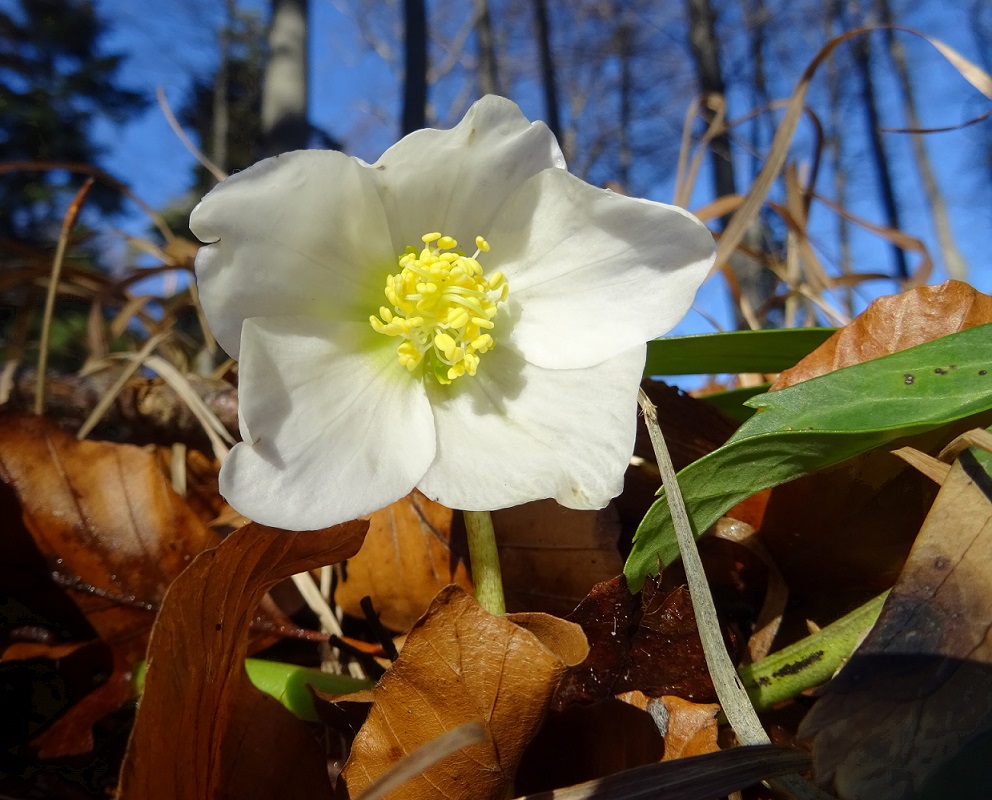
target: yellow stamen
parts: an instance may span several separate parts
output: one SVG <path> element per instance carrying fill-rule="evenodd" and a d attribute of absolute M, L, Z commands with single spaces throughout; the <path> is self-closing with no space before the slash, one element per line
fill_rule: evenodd
<path fill-rule="evenodd" d="M 370 326 L 379 333 L 404 339 L 397 348 L 399 363 L 412 372 L 424 363 L 428 372 L 444 385 L 464 375 L 475 375 L 480 362 L 479 356 L 495 347 L 494 329 L 498 303 L 506 300 L 509 289 L 505 276 L 499 271 L 486 278 L 478 256 L 491 250 L 489 244 L 481 235 L 475 238 L 477 250 L 472 257 L 455 250 L 458 244 L 456 240 L 439 232 L 430 232 L 421 237 L 425 248 L 408 247 L 398 259 L 399 273 L 386 277 L 384 293 L 391 307 L 380 307 L 378 316 L 370 316 Z"/>

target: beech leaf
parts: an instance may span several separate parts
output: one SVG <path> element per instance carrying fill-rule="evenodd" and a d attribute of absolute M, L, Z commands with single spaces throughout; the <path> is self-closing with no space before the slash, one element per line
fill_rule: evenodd
<path fill-rule="evenodd" d="M 170 584 L 198 553 L 221 540 L 205 526 L 173 490 L 158 467 L 155 456 L 135 446 L 93 441 L 78 441 L 43 417 L 5 413 L 0 414 L 0 478 L 15 491 L 24 523 L 43 559 L 102 640 L 121 648 L 126 658 L 136 661 L 143 657 L 146 640 L 142 634 L 150 628 L 156 609 Z"/>
<path fill-rule="evenodd" d="M 579 626 L 544 614 L 532 613 L 493 617 L 457 586 L 443 589 L 410 632 L 399 657 L 372 692 L 373 702 L 368 718 L 354 741 L 352 752 L 342 774 L 351 798 L 357 798 L 373 781 L 403 757 L 457 726 L 475 721 L 484 725 L 486 741 L 467 747 L 432 766 L 389 795 L 394 800 L 435 798 L 485 800 L 500 800 L 505 797 L 524 750 L 543 720 L 564 669 L 581 661 L 589 651 Z"/>
<path fill-rule="evenodd" d="M 792 367 L 783 370 L 770 389 L 777 390 L 846 367 L 900 351 L 981 324 L 992 322 L 992 296 L 984 294 L 963 282 L 953 280 L 934 286 L 924 286 L 905 292 L 876 299 L 850 324 L 837 331 L 819 347 Z"/>
<path fill-rule="evenodd" d="M 369 516 L 369 533 L 360 551 L 347 562 L 344 576 L 335 593 L 335 600 L 348 615 L 363 618 L 360 601 L 369 595 L 383 625 L 395 631 L 406 631 L 421 617 L 432 600 L 443 587 L 453 583 L 471 591 L 472 585 L 466 559 L 451 550 L 451 540 L 454 512 L 416 491 Z"/>
<path fill-rule="evenodd" d="M 145 686 L 121 772 L 119 800 L 242 797 L 283 799 L 325 797 L 331 794 L 324 753 L 304 722 L 252 685 L 243 666 L 249 639 L 249 624 L 256 606 L 271 586 L 291 575 L 348 558 L 358 550 L 368 525 L 362 520 L 319 531 L 294 533 L 251 524 L 230 535 L 216 548 L 202 553 L 174 583 L 165 598 L 149 643 Z"/>

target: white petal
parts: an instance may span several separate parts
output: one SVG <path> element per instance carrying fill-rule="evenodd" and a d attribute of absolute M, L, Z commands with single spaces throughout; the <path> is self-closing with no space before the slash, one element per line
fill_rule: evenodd
<path fill-rule="evenodd" d="M 387 151 L 373 166 L 390 222 L 394 248 L 399 254 L 409 245 L 421 246 L 421 236 L 434 230 L 455 237 L 470 255 L 477 235 L 486 236 L 495 215 L 506 199 L 527 179 L 545 169 L 555 167 L 564 170 L 565 161 L 554 137 L 543 123 L 528 121 L 513 102 L 502 98 L 489 95 L 475 103 L 452 130 L 423 129 L 408 135 Z"/>
<path fill-rule="evenodd" d="M 500 347 L 484 355 L 477 376 L 459 378 L 447 387 L 429 386 L 437 433 L 437 456 L 417 488 L 446 506 L 467 510 L 491 510 L 549 497 L 570 508 L 601 508 L 620 492 L 634 442 L 636 418 L 636 395 L 643 369 L 646 347 L 642 344 L 593 367 L 579 370 L 549 370 L 527 363 L 514 352 Z"/>
<path fill-rule="evenodd" d="M 190 226 L 194 234 L 207 244 L 197 255 L 196 268 L 200 298 L 215 337 L 231 356 L 238 359 L 242 322 L 249 317 L 313 315 L 348 321 L 366 320 L 381 305 L 384 277 L 397 267 L 383 209 L 367 166 L 334 151 L 298 151 L 267 159 L 219 184 L 204 198 L 191 215 Z"/>
<path fill-rule="evenodd" d="M 422 382 L 411 377 L 398 363 L 393 342 L 370 351 L 368 335 L 379 336 L 360 323 L 330 324 L 307 318 L 268 317 L 245 320 L 242 340 L 239 395 L 242 430 L 248 439 L 231 450 L 220 474 L 220 491 L 237 511 L 258 522 L 293 530 L 315 529 L 350 520 L 383 507 L 407 494 L 425 473 L 435 454 L 435 433 L 430 406 Z"/>
<path fill-rule="evenodd" d="M 591 365 L 667 332 L 684 316 L 713 262 L 713 237 L 700 222 L 682 209 L 599 190 L 560 170 L 548 170 L 529 180 L 504 206 L 488 237 L 492 249 L 482 262 L 487 270 L 500 269 L 511 287 L 503 319 L 511 324 L 498 325 L 494 335 L 500 345 L 516 348 L 529 362 L 551 368 L 578 368 Z"/>

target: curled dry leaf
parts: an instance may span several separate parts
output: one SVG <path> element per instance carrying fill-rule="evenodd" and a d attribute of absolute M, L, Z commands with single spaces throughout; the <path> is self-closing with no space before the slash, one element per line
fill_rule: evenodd
<path fill-rule="evenodd" d="M 619 699 L 650 714 L 663 738 L 663 762 L 714 752 L 720 749 L 717 740 L 718 731 L 717 716 L 720 710 L 719 704 L 713 703 L 698 704 L 672 695 L 653 698 L 637 690 L 618 695 Z"/>
<path fill-rule="evenodd" d="M 486 740 L 449 756 L 391 794 L 392 800 L 429 798 L 497 800 L 506 796 L 522 753 L 544 718 L 564 669 L 581 661 L 589 650 L 579 627 L 554 617 L 534 613 L 493 617 L 459 588 L 451 585 L 436 597 L 425 616 L 412 628 L 400 656 L 373 691 L 373 704 L 366 722 L 360 730 L 343 773 L 349 796 L 356 799 L 372 781 L 404 756 L 442 734 L 466 722 L 479 721 L 486 730 Z"/>
<path fill-rule="evenodd" d="M 831 785 L 841 798 L 964 797 L 987 796 L 992 785 L 992 767 L 987 757 L 992 728 L 992 646 L 988 635 L 992 622 L 992 588 L 987 577 L 992 573 L 992 476 L 967 450 L 952 468 L 873 630 L 804 720 L 799 735 L 812 740 L 817 780 Z"/>
<path fill-rule="evenodd" d="M 992 322 L 992 297 L 977 291 L 963 282 L 951 280 L 936 286 L 923 286 L 900 294 L 878 298 L 850 324 L 839 330 L 822 345 L 792 368 L 782 372 L 770 389 L 777 390 L 839 369 L 903 350 L 981 324 Z"/>
<path fill-rule="evenodd" d="M 676 696 L 665 696 L 653 702 L 661 703 L 665 710 L 666 728 L 664 734 L 665 747 L 663 761 L 671 760 L 718 751 L 717 737 L 718 727 L 716 718 L 720 708 L 718 704 L 697 704 Z"/>
<path fill-rule="evenodd" d="M 121 773 L 119 799 L 124 800 L 243 797 L 280 799 L 326 797 L 331 794 L 324 753 L 306 725 L 279 704 L 252 686 L 244 669 L 252 612 L 271 585 L 294 574 L 344 560 L 357 552 L 368 525 L 363 520 L 320 531 L 293 533 L 251 524 L 232 534 L 216 548 L 200 555 L 169 589 L 153 631 L 149 646 L 145 686 Z"/>
<path fill-rule="evenodd" d="M 705 662 L 688 591 L 684 586 L 667 594 L 657 591 L 655 582 L 649 580 L 640 594 L 631 595 L 621 575 L 596 587 L 568 618 L 581 626 L 589 641 L 590 653 L 586 660 L 568 670 L 554 699 L 554 709 L 561 710 L 574 703 L 589 703 L 625 692 L 639 690 L 652 697 L 670 694 L 701 701 L 713 700 L 714 691 Z"/>

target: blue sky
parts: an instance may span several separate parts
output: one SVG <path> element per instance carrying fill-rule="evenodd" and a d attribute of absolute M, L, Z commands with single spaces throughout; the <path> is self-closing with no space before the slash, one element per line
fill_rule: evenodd
<path fill-rule="evenodd" d="M 353 21 L 339 11 L 332 0 L 311 0 L 311 114 L 313 122 L 345 140 L 348 152 L 371 161 L 395 139 L 399 88 L 387 65 L 363 46 L 354 46 L 360 35 Z M 181 105 L 192 73 L 208 74 L 215 56 L 215 31 L 221 4 L 182 0 L 97 0 L 98 9 L 115 25 L 105 47 L 130 55 L 123 77 L 130 86 L 154 96 L 155 86 L 162 86 L 173 107 Z M 971 282 L 983 291 L 992 292 L 992 269 L 988 263 L 986 238 L 992 219 L 988 169 L 975 169 L 973 144 L 983 136 L 992 139 L 992 119 L 972 128 L 928 137 L 928 147 L 947 199 L 958 243 L 972 269 Z M 162 206 L 187 191 L 192 159 L 154 106 L 139 119 L 121 129 L 101 127 L 98 134 L 108 147 L 107 166 L 154 206 Z M 927 43 L 901 35 L 918 76 L 926 76 L 917 87 L 924 125 L 938 127 L 972 118 L 989 106 Z M 966 2 L 941 3 L 926 1 L 916 4 L 904 23 L 942 39 L 970 59 L 978 58 Z M 906 231 L 923 239 L 939 258 L 913 165 L 908 161 L 909 136 L 887 134 Z M 873 175 L 865 152 L 864 168 L 851 173 L 851 210 L 879 222 Z M 856 267 L 862 271 L 891 271 L 888 249 L 868 234 L 855 234 Z M 825 254 L 835 250 L 833 220 L 824 211 L 817 211 L 813 224 Z M 726 320 L 722 284 L 715 280 L 699 300 L 708 311 Z M 530 118 L 539 117 L 543 108 L 537 97 L 516 98 Z M 892 291 L 893 283 L 866 285 L 862 299 Z M 396 109 L 392 119 L 375 119 L 367 113 L 370 107 Z M 660 184 L 650 194 L 653 200 L 670 200 L 672 187 Z M 878 85 L 882 96 L 893 97 L 894 83 L 883 76 Z M 121 226 L 137 233 L 144 229 L 144 220 L 134 217 Z M 708 327 L 697 317 L 682 328 L 695 331 Z M 242 6 L 266 7 L 255 0 L 242 0 Z M 851 125 L 864 125 L 860 115 L 852 115 Z M 797 64 L 795 76 L 785 76 L 791 86 L 802 67 Z M 825 192 L 829 195 L 829 180 L 821 180 Z M 932 281 L 944 278 L 939 268 Z"/>

